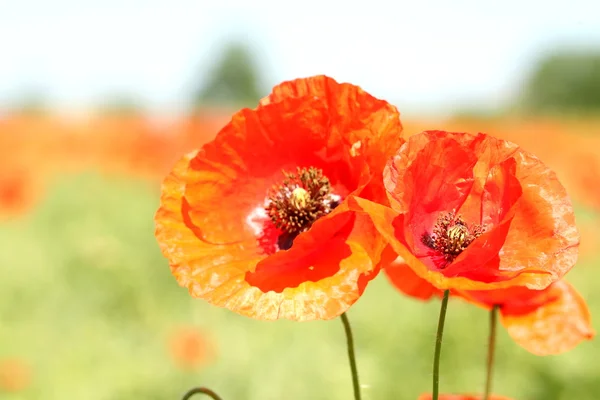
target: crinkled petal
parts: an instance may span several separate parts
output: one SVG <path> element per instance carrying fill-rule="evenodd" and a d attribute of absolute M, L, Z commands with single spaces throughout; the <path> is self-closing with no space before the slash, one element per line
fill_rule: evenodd
<path fill-rule="evenodd" d="M 517 162 L 516 175 L 523 189 L 522 198 L 518 201 L 518 206 L 506 239 L 506 244 L 500 253 L 500 269 L 512 273 L 516 272 L 527 274 L 531 278 L 522 280 L 530 289 L 543 289 L 553 282 L 561 278 L 573 267 L 577 260 L 580 237 L 575 222 L 574 210 L 570 198 L 555 174 L 536 157 L 521 150 L 514 155 Z"/>
<path fill-rule="evenodd" d="M 331 78 L 324 75 L 318 75 L 310 77 L 298 79 L 284 82 L 274 87 L 269 95 L 260 100 L 259 104 L 262 105 L 284 101 L 293 98 L 312 96 L 315 97 L 327 97 L 332 93 L 340 90 L 340 86 L 344 87 L 344 84 L 339 84 Z M 355 90 L 352 85 L 346 84 L 349 90 Z"/>
<path fill-rule="evenodd" d="M 501 320 L 513 340 L 530 352 L 539 355 L 549 355 L 562 353 L 572 349 L 582 341 L 591 339 L 595 334 L 591 326 L 591 318 L 589 310 L 583 298 L 570 284 L 560 280 L 547 289 L 546 297 L 550 300 L 532 311 L 527 312 L 519 307 L 509 307 L 501 309 Z"/>
<path fill-rule="evenodd" d="M 384 170 L 384 183 L 391 197 L 403 206 L 399 212 L 405 212 L 406 234 L 407 239 L 415 246 L 415 251 L 424 250 L 424 246 L 418 239 L 425 233 L 431 233 L 431 229 L 440 212 L 459 208 L 473 185 L 473 168 L 477 160 L 475 154 L 467 149 L 462 148 L 459 143 L 450 138 L 441 138 L 436 141 L 416 140 L 412 137 L 403 145 L 396 156 L 391 159 Z M 414 182 L 415 184 L 405 188 L 403 182 Z"/>
<path fill-rule="evenodd" d="M 289 103 L 290 99 L 313 99 L 326 102 L 329 113 L 328 128 L 334 132 L 343 132 L 345 143 L 349 144 L 353 155 L 362 155 L 366 156 L 371 167 L 381 170 L 390 156 L 394 154 L 403 142 L 401 135 L 402 127 L 397 109 L 385 101 L 376 98 L 367 93 L 359 87 L 348 83 L 339 83 L 329 77 L 321 75 L 284 82 L 274 87 L 271 94 L 260 101 L 261 106 L 276 103 Z M 398 135 L 389 135 L 389 131 L 395 131 Z M 349 114 L 358 118 L 348 118 Z M 379 157 L 385 153 L 387 157 Z M 336 135 L 331 135 L 333 141 Z"/>

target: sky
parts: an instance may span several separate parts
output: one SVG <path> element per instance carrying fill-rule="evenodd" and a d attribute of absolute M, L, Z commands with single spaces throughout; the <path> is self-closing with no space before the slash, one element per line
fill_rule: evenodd
<path fill-rule="evenodd" d="M 510 101 L 518 92 L 537 60 L 549 51 L 566 46 L 584 48 L 600 47 L 600 3 L 596 0 L 425 0 L 413 1 L 391 0 L 306 0 L 300 1 L 266 0 L 0 0 L 0 108 L 29 93 L 38 92 L 60 109 L 73 110 L 86 109 L 114 95 L 132 96 L 147 108 L 157 112 L 183 110 L 188 106 L 192 91 L 199 85 L 227 40 L 245 40 L 250 44 L 263 73 L 265 91 L 280 81 L 317 74 L 328 74 L 337 80 L 357 84 L 377 97 L 385 99 L 410 112 L 433 113 L 468 107 L 495 108 Z"/>

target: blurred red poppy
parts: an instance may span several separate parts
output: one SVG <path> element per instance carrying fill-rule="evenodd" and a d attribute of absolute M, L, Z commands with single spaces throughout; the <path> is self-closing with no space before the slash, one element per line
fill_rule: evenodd
<path fill-rule="evenodd" d="M 439 394 L 439 400 L 483 400 L 483 395 L 465 394 Z M 490 395 L 487 400 L 513 400 L 508 397 L 497 395 Z M 427 394 L 423 394 L 419 396 L 418 400 L 432 400 L 432 394 L 428 393 Z"/>
<path fill-rule="evenodd" d="M 187 369 L 196 368 L 205 365 L 213 359 L 215 355 L 214 346 L 204 332 L 192 327 L 181 327 L 176 330 L 170 335 L 169 342 L 169 348 L 172 359 L 179 366 Z"/>
<path fill-rule="evenodd" d="M 559 279 L 572 268 L 577 258 L 579 238 L 571 202 L 565 190 L 556 177 L 540 160 L 512 143 L 482 134 L 475 135 L 440 131 L 427 131 L 409 138 L 384 169 L 384 181 L 390 198 L 391 208 L 360 199 L 351 202 L 352 209 L 364 211 L 371 215 L 378 229 L 388 240 L 394 249 L 418 275 L 441 289 L 484 290 L 523 286 L 533 289 L 542 289 Z"/>
<path fill-rule="evenodd" d="M 24 390 L 29 386 L 31 379 L 31 372 L 29 367 L 25 362 L 17 358 L 9 359 L 0 360 L 0 391 L 13 392 Z"/>
<path fill-rule="evenodd" d="M 20 215 L 30 210 L 38 200 L 42 190 L 41 179 L 35 176 L 32 171 L 28 168 L 17 165 L 7 165 L 3 168 L 0 167 L 0 219 L 9 218 Z"/>
<path fill-rule="evenodd" d="M 538 355 L 559 354 L 570 350 L 583 341 L 592 339 L 595 333 L 591 326 L 591 316 L 586 303 L 579 293 L 566 281 L 560 280 L 541 290 L 533 290 L 521 287 L 483 291 L 451 291 L 451 296 L 460 297 L 481 307 L 490 309 L 495 305 L 499 306 L 501 321 L 514 341 L 531 353 Z M 393 285 L 405 294 L 424 300 L 436 296 L 441 297 L 442 292 L 423 279 L 417 276 L 411 268 L 399 259 L 384 269 L 386 274 Z"/>
<path fill-rule="evenodd" d="M 360 296 L 369 280 L 376 276 L 384 242 L 368 217 L 349 210 L 346 199 L 350 196 L 360 196 L 373 201 L 387 203 L 381 177 L 385 163 L 402 143 L 399 115 L 395 107 L 366 93 L 357 86 L 338 83 L 325 75 L 281 83 L 255 110 L 244 109 L 235 114 L 213 141 L 180 160 L 163 183 L 161 205 L 155 217 L 157 239 L 179 283 L 189 289 L 191 295 L 257 319 L 285 318 L 295 320 L 331 319 L 346 311 Z"/>

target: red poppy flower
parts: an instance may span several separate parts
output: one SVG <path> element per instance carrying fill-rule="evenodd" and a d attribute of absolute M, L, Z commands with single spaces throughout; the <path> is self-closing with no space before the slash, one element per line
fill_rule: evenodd
<path fill-rule="evenodd" d="M 452 296 L 460 297 L 481 307 L 491 309 L 494 305 L 498 305 L 502 323 L 514 341 L 531 353 L 538 355 L 546 355 L 557 354 L 569 351 L 584 340 L 590 340 L 596 334 L 591 326 L 591 318 L 589 310 L 582 296 L 566 281 L 560 280 L 541 290 L 533 290 L 521 287 L 483 291 L 451 291 Z M 442 292 L 423 279 L 417 276 L 411 268 L 399 259 L 384 269 L 386 274 L 394 286 L 404 293 L 423 300 L 436 296 L 441 297 Z"/>
<path fill-rule="evenodd" d="M 356 214 L 347 207 L 347 196 L 360 196 L 373 201 L 386 202 L 381 176 L 386 161 L 402 143 L 398 110 L 386 102 L 375 98 L 352 84 L 340 84 L 325 75 L 282 83 L 255 110 L 245 109 L 239 111 L 211 142 L 180 160 L 163 183 L 161 205 L 156 215 L 156 236 L 178 282 L 189 289 L 192 296 L 202 298 L 215 305 L 226 307 L 240 314 L 260 319 L 285 318 L 295 320 L 329 319 L 338 316 L 359 298 L 369 280 L 376 275 L 384 243 L 369 218 Z"/>
<path fill-rule="evenodd" d="M 394 249 L 417 274 L 440 289 L 484 290 L 523 286 L 533 289 L 542 289 L 560 279 L 576 262 L 579 237 L 570 200 L 555 174 L 538 159 L 512 143 L 482 134 L 453 133 L 441 131 L 427 131 L 409 138 L 384 169 L 384 182 L 390 198 L 391 208 L 360 199 L 351 202 L 353 209 L 366 211 Z"/>
<path fill-rule="evenodd" d="M 465 394 L 439 394 L 439 400 L 483 400 L 483 395 Z M 488 397 L 489 400 L 513 400 L 507 397 L 493 394 Z M 419 396 L 418 400 L 432 400 L 432 394 L 428 393 L 427 394 L 423 394 Z"/>

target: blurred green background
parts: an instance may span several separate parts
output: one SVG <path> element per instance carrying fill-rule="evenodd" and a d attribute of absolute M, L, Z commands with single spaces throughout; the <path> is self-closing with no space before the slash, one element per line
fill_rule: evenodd
<path fill-rule="evenodd" d="M 177 286 L 154 240 L 152 216 L 158 205 L 158 190 L 147 184 L 90 173 L 62 179 L 48 194 L 45 202 L 22 222 L 4 224 L 0 229 L 0 242 L 11 247 L 0 254 L 1 309 L 0 354 L 16 353 L 31 366 L 32 383 L 26 390 L 0 395 L 8 399 L 178 399 L 190 386 L 209 385 L 225 399 L 348 399 L 353 397 L 341 320 L 298 323 L 285 321 L 267 322 L 255 321 L 190 298 L 185 289 Z M 364 399 L 416 399 L 419 394 L 430 390 L 432 357 L 439 302 L 423 303 L 404 297 L 391 288 L 384 276 L 378 277 L 348 314 L 354 329 Z M 600 350 L 596 341 L 585 342 L 564 356 L 537 357 L 520 348 L 500 328 L 494 391 L 518 399 L 547 400 L 596 399 L 600 389 L 596 364 Z M 450 303 L 443 348 L 441 389 L 445 392 L 480 392 L 483 386 L 488 317 L 486 312 L 456 299 Z M 169 344 L 172 327 L 191 327 L 199 331 L 214 356 L 191 368 L 181 368 Z M 595 317 L 600 311 L 600 295 L 597 289 L 597 256 L 576 267 L 568 276 L 587 300 Z M 598 213 L 578 207 L 578 218 L 599 222 Z M 188 357 L 194 357 L 195 347 L 190 347 Z"/>

